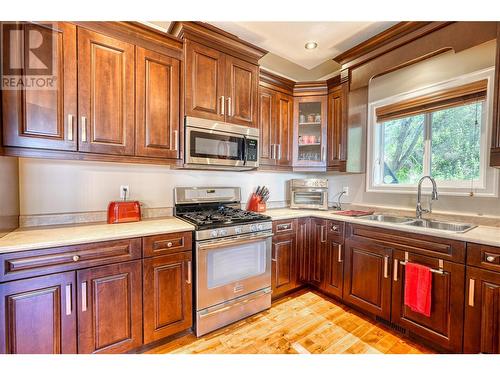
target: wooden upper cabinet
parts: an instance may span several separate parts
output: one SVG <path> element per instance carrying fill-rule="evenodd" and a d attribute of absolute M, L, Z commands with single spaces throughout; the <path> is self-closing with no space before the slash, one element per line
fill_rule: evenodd
<path fill-rule="evenodd" d="M 123 155 L 134 155 L 134 133 L 135 111 L 134 101 L 135 59 L 135 47 L 131 44 L 79 27 L 78 32 L 78 84 L 79 96 L 78 100 L 79 116 L 79 150 L 87 152 Z"/>
<path fill-rule="evenodd" d="M 180 97 L 180 64 L 179 60 L 137 46 L 136 53 L 136 132 L 135 140 L 136 144 L 135 151 L 136 156 L 168 158 L 179 158 L 179 143 L 180 121 L 179 113 Z"/>
<path fill-rule="evenodd" d="M 328 117 L 327 140 L 327 166 L 334 169 L 345 170 L 345 164 L 347 152 L 347 108 L 348 84 L 344 84 L 334 88 L 328 95 Z"/>
<path fill-rule="evenodd" d="M 259 72 L 259 67 L 255 65 L 229 55 L 225 55 L 225 61 L 226 73 L 225 77 L 227 109 L 226 118 L 226 122 L 252 127 L 257 127 L 258 106 L 258 94 Z"/>
<path fill-rule="evenodd" d="M 100 353 L 123 353 L 142 345 L 142 301 L 141 260 L 97 267 L 77 271 L 78 299 L 78 352 L 83 354 Z"/>
<path fill-rule="evenodd" d="M 293 97 L 289 95 L 281 93 L 277 93 L 276 99 L 277 103 L 276 115 L 277 117 L 275 132 L 275 156 L 277 164 L 283 166 L 291 166 L 293 158 L 293 151 L 292 147 L 293 143 L 293 107 L 294 109 Z"/>
<path fill-rule="evenodd" d="M 500 354 L 500 273 L 467 266 L 466 287 L 467 292 L 465 302 L 464 353 L 489 353 Z"/>
<path fill-rule="evenodd" d="M 390 271 L 392 251 L 389 249 L 379 245 L 365 241 L 358 241 L 349 239 L 345 241 L 345 247 L 344 286 L 343 297 L 345 301 L 359 307 L 368 312 L 381 317 L 390 321 L 391 313 L 391 280 Z"/>
<path fill-rule="evenodd" d="M 259 87 L 259 95 L 258 99 L 259 105 L 259 119 L 258 123 L 260 132 L 260 143 L 259 148 L 260 156 L 259 165 L 275 165 L 274 152 L 274 142 L 276 130 L 276 91 L 263 87 Z"/>
<path fill-rule="evenodd" d="M 0 354 L 75 354 L 77 349 L 76 340 L 76 315 L 75 276 L 74 272 L 68 272 L 6 283 L 0 285 Z"/>
<path fill-rule="evenodd" d="M 185 77 L 185 112 L 187 116 L 199 117 L 212 120 L 225 121 L 225 111 L 226 105 L 224 95 L 225 90 L 224 85 L 224 73 L 225 75 L 224 62 L 225 57 L 222 52 L 186 39 L 185 44 L 186 74 Z"/>
<path fill-rule="evenodd" d="M 188 251 L 144 259 L 143 266 L 143 275 L 144 343 L 147 344 L 183 331 L 191 327 L 193 322 L 192 309 L 192 252 Z"/>
<path fill-rule="evenodd" d="M 24 39 L 24 50 L 22 39 L 10 40 L 10 47 L 11 55 L 1 57 L 7 61 L 18 61 L 19 75 L 33 75 L 38 73 L 30 69 L 30 64 L 40 63 L 52 68 L 53 86 L 41 89 L 7 90 L 2 90 L 3 108 L 3 145 L 33 148 L 68 150 L 75 151 L 77 147 L 76 139 L 77 109 L 77 70 L 76 27 L 70 23 L 60 22 L 49 24 L 24 23 L 19 25 Z M 42 43 L 41 47 L 36 49 L 36 55 L 27 47 L 36 43 L 40 40 L 52 40 L 52 43 Z M 15 32 L 11 35 L 21 35 Z"/>
<path fill-rule="evenodd" d="M 392 311 L 391 322 L 403 327 L 448 351 L 457 353 L 462 351 L 462 344 L 464 317 L 463 309 L 464 303 L 464 265 L 443 260 L 443 273 L 432 273 L 431 313 L 430 317 L 413 311 L 404 304 L 405 268 L 401 263 L 405 260 L 405 252 L 394 249 L 393 254 L 392 275 L 393 280 L 392 293 Z M 439 269 L 439 259 L 418 254 L 408 253 L 408 261 L 430 267 L 432 269 Z"/>

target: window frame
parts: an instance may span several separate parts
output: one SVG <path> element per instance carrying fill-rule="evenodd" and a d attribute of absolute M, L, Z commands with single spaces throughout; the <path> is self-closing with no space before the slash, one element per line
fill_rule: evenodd
<path fill-rule="evenodd" d="M 490 197 L 498 197 L 498 170 L 489 167 L 489 149 L 491 141 L 493 102 L 494 66 L 478 71 L 462 75 L 451 79 L 379 100 L 368 103 L 367 156 L 366 192 L 389 193 L 399 193 L 404 194 L 415 193 L 418 184 L 386 184 L 380 183 L 380 160 L 383 160 L 383 152 L 381 152 L 383 132 L 379 130 L 383 125 L 377 123 L 376 108 L 425 95 L 441 90 L 449 89 L 484 79 L 487 79 L 487 96 L 482 109 L 481 118 L 480 163 L 480 179 L 473 181 L 445 181 L 441 180 L 437 181 L 439 192 L 444 195 Z M 431 166 L 431 138 L 428 133 L 431 126 L 430 118 L 433 112 L 424 113 L 425 117 L 424 130 L 424 146 L 423 175 L 429 175 Z M 431 184 L 427 180 L 423 186 L 424 191 L 430 190 Z"/>

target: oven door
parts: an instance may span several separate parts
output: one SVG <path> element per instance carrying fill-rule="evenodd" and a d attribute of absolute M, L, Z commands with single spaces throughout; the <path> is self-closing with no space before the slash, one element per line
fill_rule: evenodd
<path fill-rule="evenodd" d="M 196 246 L 197 311 L 204 309 L 271 286 L 271 242 L 272 232 L 264 232 L 254 235 L 245 235 L 224 239 L 199 242 Z"/>
<path fill-rule="evenodd" d="M 328 210 L 328 197 L 327 190 L 323 189 L 316 189 L 306 188 L 304 189 L 296 189 L 292 190 L 291 195 L 291 208 L 304 208 L 319 209 Z"/>
<path fill-rule="evenodd" d="M 244 166 L 245 162 L 245 149 L 246 145 L 244 135 L 213 130 L 186 126 L 186 164 L 224 166 Z"/>

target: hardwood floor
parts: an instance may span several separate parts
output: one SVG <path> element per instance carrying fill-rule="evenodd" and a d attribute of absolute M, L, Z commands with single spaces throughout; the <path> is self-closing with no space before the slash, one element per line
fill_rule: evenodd
<path fill-rule="evenodd" d="M 151 354 L 172 353 L 193 354 L 197 353 L 216 354 L 284 354 L 288 353 L 299 354 L 319 353 L 332 354 L 338 353 L 347 354 L 363 353 L 368 354 L 410 354 L 433 353 L 433 351 L 420 345 L 349 308 L 342 304 L 310 290 L 300 291 L 275 302 L 270 309 L 197 339 L 193 334 L 188 335 L 146 352 Z"/>

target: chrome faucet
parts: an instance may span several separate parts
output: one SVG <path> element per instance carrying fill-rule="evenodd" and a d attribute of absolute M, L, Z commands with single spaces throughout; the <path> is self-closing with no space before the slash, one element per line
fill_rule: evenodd
<path fill-rule="evenodd" d="M 422 215 L 422 213 L 428 213 L 432 212 L 432 205 L 430 201 L 429 204 L 429 209 L 422 209 L 421 200 L 421 186 L 423 182 L 425 179 L 429 179 L 431 181 L 432 185 L 432 189 L 431 200 L 438 200 L 437 186 L 435 180 L 430 176 L 426 175 L 421 178 L 418 183 L 417 199 L 416 210 L 416 217 L 417 219 L 421 219 Z"/>

